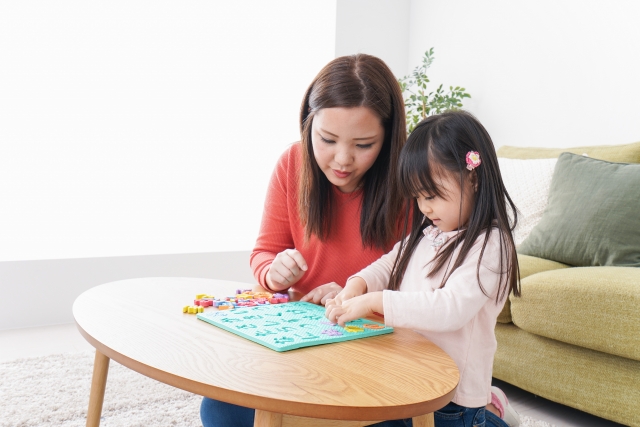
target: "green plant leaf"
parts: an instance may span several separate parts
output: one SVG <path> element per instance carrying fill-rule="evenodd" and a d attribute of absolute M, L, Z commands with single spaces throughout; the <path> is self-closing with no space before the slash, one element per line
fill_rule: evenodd
<path fill-rule="evenodd" d="M 456 86 L 451 85 L 446 93 L 443 89 L 443 84 L 440 84 L 435 91 L 427 92 L 427 86 L 431 81 L 427 75 L 427 71 L 431 66 L 434 60 L 434 48 L 432 47 L 425 52 L 420 65 L 416 66 L 410 74 L 398 79 L 403 96 L 404 97 L 407 131 L 409 134 L 421 120 L 426 117 L 435 114 L 439 114 L 448 110 L 455 110 L 462 107 L 464 98 L 471 98 L 464 87 Z"/>

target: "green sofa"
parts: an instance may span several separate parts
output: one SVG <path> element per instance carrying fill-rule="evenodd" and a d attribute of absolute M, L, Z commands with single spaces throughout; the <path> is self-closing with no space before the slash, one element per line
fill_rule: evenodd
<path fill-rule="evenodd" d="M 601 266 L 573 267 L 562 263 L 519 253 L 522 294 L 519 298 L 511 296 L 499 318 L 496 327 L 498 346 L 495 358 L 493 376 L 544 398 L 626 425 L 640 427 L 640 267 Z M 580 147 L 567 149 L 522 148 L 503 146 L 498 151 L 498 156 L 517 159 L 553 158 L 566 151 L 612 162 L 640 163 L 640 143 L 616 146 Z M 640 211 L 634 219 L 640 228 Z M 640 199 L 640 188 L 636 196 Z"/>

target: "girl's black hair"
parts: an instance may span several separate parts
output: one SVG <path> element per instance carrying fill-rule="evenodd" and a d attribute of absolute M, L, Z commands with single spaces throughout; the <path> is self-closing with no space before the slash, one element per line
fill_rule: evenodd
<path fill-rule="evenodd" d="M 399 172 L 399 183 L 403 197 L 414 200 L 407 204 L 407 214 L 405 222 L 405 236 L 409 227 L 409 210 L 413 208 L 410 234 L 402 243 L 392 270 L 389 289 L 398 290 L 410 259 L 418 244 L 424 235 L 423 230 L 433 223 L 426 217 L 420 214 L 416 198 L 419 193 L 426 193 L 432 196 L 444 196 L 438 184 L 438 176 L 444 172 L 458 180 L 462 193 L 465 180 L 472 178 L 477 185 L 474 205 L 467 225 L 459 224 L 460 232 L 442 247 L 433 261 L 434 265 L 427 277 L 435 276 L 441 269 L 446 268 L 440 288 L 444 287 L 448 278 L 464 261 L 474 243 L 482 233 L 486 233 L 477 266 L 477 278 L 483 292 L 488 295 L 480 282 L 479 271 L 485 249 L 492 232 L 499 231 L 501 277 L 496 298 L 496 303 L 511 291 L 516 296 L 520 295 L 518 262 L 512 233 L 517 223 L 517 210 L 503 183 L 493 142 L 486 130 L 474 116 L 464 111 L 450 111 L 442 114 L 429 117 L 420 122 L 410 135 L 400 155 Z M 480 153 L 481 164 L 470 172 L 466 167 L 466 155 L 470 150 Z M 452 260 L 453 252 L 460 245 L 460 251 L 456 259 Z M 510 222 L 507 205 L 512 212 L 513 222 Z M 468 174 L 477 174 L 473 178 Z"/>

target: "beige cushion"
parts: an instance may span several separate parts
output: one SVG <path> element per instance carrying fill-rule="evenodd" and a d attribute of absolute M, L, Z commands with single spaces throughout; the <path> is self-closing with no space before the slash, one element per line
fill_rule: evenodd
<path fill-rule="evenodd" d="M 522 297 L 518 298 L 510 297 L 512 321 L 517 326 L 528 332 L 563 342 L 640 361 L 640 268 L 628 267 L 577 267 L 537 273 L 522 280 Z"/>
<path fill-rule="evenodd" d="M 498 157 L 518 159 L 551 158 L 557 158 L 563 152 L 569 152 L 580 155 L 585 154 L 592 158 L 613 162 L 634 163 L 640 163 L 640 142 L 630 144 L 620 145 L 590 146 L 584 147 L 556 148 L 538 148 L 524 147 L 502 146 L 497 150 Z"/>
<path fill-rule="evenodd" d="M 518 258 L 520 271 L 520 277 L 521 279 L 540 272 L 564 268 L 568 268 L 569 266 L 557 262 L 526 255 L 518 254 Z M 500 323 L 508 323 L 512 322 L 510 308 L 510 301 L 507 300 L 504 307 L 497 320 Z"/>
<path fill-rule="evenodd" d="M 498 158 L 500 171 L 508 194 L 518 209 L 518 217 L 517 226 L 514 232 L 514 238 L 516 245 L 521 244 L 540 220 L 547 205 L 550 186 L 557 159 L 530 159 L 526 160 L 503 158 Z"/>

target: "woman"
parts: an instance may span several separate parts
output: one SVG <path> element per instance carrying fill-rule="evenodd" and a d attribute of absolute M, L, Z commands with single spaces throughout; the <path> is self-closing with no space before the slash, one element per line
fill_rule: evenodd
<path fill-rule="evenodd" d="M 402 224 L 397 223 L 403 212 L 403 202 L 397 190 L 396 169 L 400 152 L 406 140 L 404 104 L 399 84 L 386 64 L 378 58 L 364 54 L 336 58 L 324 67 L 308 87 L 302 103 L 300 118 L 301 141 L 290 146 L 280 158 L 270 181 L 259 235 L 250 260 L 255 277 L 262 286 L 271 291 L 283 291 L 290 288 L 307 295 L 302 299 L 319 303 L 337 294 L 349 276 L 359 271 L 386 253 L 401 236 Z M 253 426 L 254 413 L 252 409 L 204 398 L 201 407 L 201 417 L 204 427 L 221 426 Z"/>
<path fill-rule="evenodd" d="M 399 85 L 389 68 L 377 57 L 361 54 L 336 59 L 323 68 L 308 88 L 303 100 L 300 119 L 301 141 L 289 147 L 279 160 L 269 185 L 260 232 L 250 262 L 256 278 L 262 286 L 272 291 L 280 291 L 290 288 L 308 295 L 303 299 L 318 302 L 331 291 L 339 291 L 345 280 L 361 266 L 366 266 L 400 237 L 397 221 L 403 205 L 396 188 L 396 165 L 400 151 L 406 139 L 404 107 Z"/>

